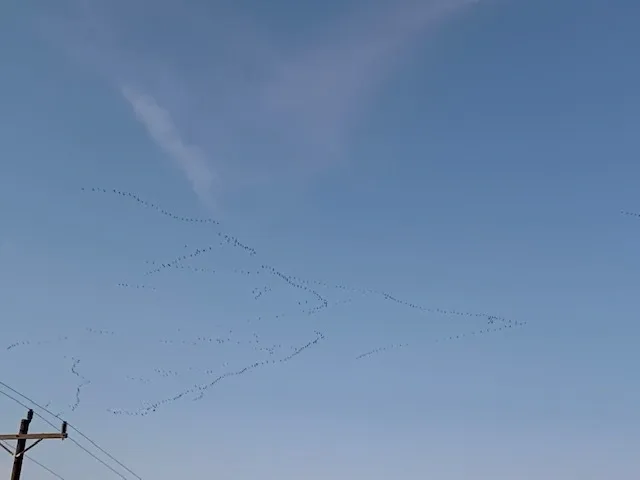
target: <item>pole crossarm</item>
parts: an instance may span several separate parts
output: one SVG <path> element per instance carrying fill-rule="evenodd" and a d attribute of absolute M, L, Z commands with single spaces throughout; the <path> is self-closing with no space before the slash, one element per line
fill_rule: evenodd
<path fill-rule="evenodd" d="M 66 433 L 27 433 L 25 434 L 0 434 L 0 441 L 15 440 L 36 440 L 55 439 L 59 439 L 63 440 L 69 437 Z"/>
<path fill-rule="evenodd" d="M 33 410 L 29 410 L 26 418 L 21 419 L 19 433 L 15 434 L 0 434 L 0 446 L 14 457 L 13 467 L 11 475 L 11 480 L 20 480 L 22 468 L 23 460 L 25 453 L 37 445 L 44 440 L 55 439 L 63 440 L 68 438 L 67 429 L 67 423 L 63 421 L 60 433 L 29 433 L 29 427 L 34 415 Z M 14 452 L 2 443 L 4 441 L 16 441 L 16 447 Z M 35 440 L 35 442 L 29 446 L 26 445 L 27 440 Z"/>

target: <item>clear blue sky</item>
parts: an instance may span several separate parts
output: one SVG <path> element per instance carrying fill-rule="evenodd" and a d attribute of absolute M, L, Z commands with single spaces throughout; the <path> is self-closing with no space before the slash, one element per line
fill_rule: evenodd
<path fill-rule="evenodd" d="M 640 219 L 619 214 L 621 210 L 640 211 L 639 65 L 640 3 L 630 0 L 485 0 L 306 2 L 101 1 L 7 2 L 0 15 L 0 327 L 2 380 L 70 420 L 143 478 L 305 479 L 638 479 L 640 439 L 639 325 Z M 70 480 L 119 478 L 69 442 L 48 442 L 33 449 L 33 457 Z M 261 265 L 310 281 L 350 286 L 344 290 L 311 284 L 328 304 L 313 315 L 304 312 L 321 304 L 312 293 L 288 285 Z M 220 225 L 178 221 L 127 197 L 90 191 L 91 187 L 125 190 L 181 216 L 219 219 Z M 482 316 L 443 315 L 424 308 L 496 315 L 527 325 L 473 336 L 464 333 L 504 325 Z M 0 396 L 0 430 L 13 431 L 25 410 Z M 219 381 L 199 399 L 194 387 L 266 359 L 277 361 Z M 112 413 L 134 412 L 184 391 L 191 392 L 145 416 Z M 156 265 L 211 246 L 204 254 L 145 276 Z M 411 308 L 359 289 L 380 290 L 425 309 Z M 221 241 L 221 231 L 256 249 L 256 255 Z M 56 478 L 27 462 L 25 479 Z M 363 352 L 398 343 L 409 344 L 355 360 Z M 11 457 L 0 455 L 0 475 L 9 473 Z M 315 339 L 320 339 L 289 361 L 278 362 Z M 149 287 L 123 289 L 118 282 Z M 51 429 L 36 421 L 32 430 Z"/>

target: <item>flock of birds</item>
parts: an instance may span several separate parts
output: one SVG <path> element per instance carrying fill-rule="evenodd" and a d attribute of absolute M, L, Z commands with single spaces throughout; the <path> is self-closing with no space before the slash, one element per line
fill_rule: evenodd
<path fill-rule="evenodd" d="M 312 338 L 300 344 L 286 348 L 280 343 L 263 343 L 259 334 L 255 332 L 247 339 L 236 338 L 232 329 L 219 336 L 197 336 L 193 338 L 179 338 L 181 334 L 179 328 L 174 337 L 152 340 L 148 338 L 143 340 L 167 346 L 183 345 L 192 347 L 234 345 L 252 348 L 261 358 L 242 366 L 232 368 L 225 362 L 220 368 L 192 367 L 183 370 L 172 368 L 155 368 L 152 373 L 159 379 L 175 378 L 188 373 L 195 373 L 208 378 L 161 399 L 144 403 L 137 409 L 107 409 L 113 415 L 146 416 L 169 404 L 185 398 L 201 400 L 209 390 L 225 379 L 242 375 L 266 366 L 287 363 L 324 340 L 326 335 L 315 329 Z M 469 312 L 429 307 L 399 298 L 391 293 L 315 280 L 305 279 L 285 273 L 274 267 L 264 263 L 250 269 L 233 268 L 232 272 L 264 283 L 265 279 L 270 278 L 297 293 L 298 314 L 315 315 L 332 306 L 352 300 L 334 301 L 318 290 L 338 290 L 344 293 L 364 297 L 375 297 L 418 312 L 471 318 L 485 321 L 488 327 L 434 340 L 438 342 L 460 340 L 464 338 L 490 334 L 522 327 L 525 323 L 486 313 Z M 188 263 L 215 251 L 216 245 L 211 244 L 195 248 L 185 245 L 186 252 L 166 261 L 146 260 L 150 268 L 142 274 L 146 283 L 124 282 L 117 283 L 120 288 L 158 290 L 151 283 L 154 276 L 164 271 L 179 270 L 197 273 L 220 273 L 217 269 L 194 266 Z M 127 199 L 143 207 L 173 220 L 189 224 L 210 225 L 220 229 L 220 222 L 212 219 L 181 216 L 173 213 L 132 193 L 115 189 L 93 188 L 83 188 L 83 192 L 107 194 Z M 35 347 L 70 341 L 88 335 L 105 338 L 126 337 L 118 332 L 87 327 L 80 334 L 60 336 L 51 339 L 18 341 L 7 346 L 6 351 L 29 346 Z M 68 407 L 74 412 L 80 405 L 83 391 L 91 382 L 78 371 L 80 360 L 73 357 L 70 373 L 78 379 L 74 403 Z M 258 257 L 257 251 L 231 235 L 217 231 L 218 244 L 236 248 L 252 257 Z M 407 343 L 395 343 L 376 348 L 356 356 L 356 360 L 362 360 L 377 354 L 407 347 Z M 251 290 L 253 298 L 257 300 L 270 294 L 273 290 L 273 285 L 260 285 Z M 126 375 L 128 381 L 146 385 L 155 381 L 149 376 Z M 292 313 L 279 313 L 269 317 L 277 319 L 287 316 Z M 263 320 L 263 316 L 248 318 L 249 323 Z M 305 300 L 300 299 L 300 294 L 305 295 Z"/>
<path fill-rule="evenodd" d="M 627 216 L 632 216 L 638 218 L 640 218 L 640 213 L 635 212 L 625 211 L 624 210 L 620 212 L 620 213 Z"/>
<path fill-rule="evenodd" d="M 72 358 L 72 365 L 70 370 L 73 375 L 77 377 L 80 383 L 77 385 L 75 393 L 75 401 L 70 407 L 72 412 L 76 410 L 79 406 L 81 401 L 81 393 L 83 388 L 91 383 L 91 381 L 78 372 L 78 367 L 80 363 L 80 359 L 76 358 Z"/>
<path fill-rule="evenodd" d="M 115 415 L 138 416 L 146 416 L 155 412 L 162 407 L 191 395 L 193 396 L 192 400 L 197 401 L 203 398 L 208 390 L 215 386 L 221 381 L 228 378 L 238 376 L 268 365 L 280 364 L 288 362 L 308 349 L 314 346 L 326 338 L 321 332 L 315 331 L 316 337 L 303 345 L 295 348 L 293 352 L 286 356 L 278 359 L 269 359 L 260 361 L 256 361 L 244 367 L 217 375 L 214 379 L 207 382 L 196 384 L 173 395 L 151 403 L 147 403 L 137 410 L 113 409 L 109 409 L 109 412 Z"/>
<path fill-rule="evenodd" d="M 177 215 L 151 202 L 144 200 L 135 194 L 115 189 L 96 188 L 94 187 L 89 189 L 82 187 L 81 191 L 89 191 L 96 193 L 112 194 L 129 199 L 146 208 L 154 210 L 163 215 L 178 221 L 195 224 L 205 224 L 220 225 L 219 221 L 208 218 L 197 218 Z M 222 238 L 226 243 L 243 249 L 253 256 L 257 253 L 254 249 L 244 244 L 234 237 L 218 231 L 218 236 Z"/>
<path fill-rule="evenodd" d="M 510 323 L 504 324 L 502 326 L 498 327 L 475 330 L 464 333 L 441 338 L 436 338 L 433 342 L 438 343 L 448 341 L 457 340 L 478 335 L 482 335 L 490 333 L 503 331 L 508 329 L 521 327 L 527 324 L 525 322 L 514 322 Z M 356 357 L 356 359 L 362 359 L 373 355 L 395 349 L 403 348 L 411 345 L 407 343 L 402 343 L 400 344 L 392 344 L 385 346 L 376 348 L 367 352 L 361 354 Z"/>

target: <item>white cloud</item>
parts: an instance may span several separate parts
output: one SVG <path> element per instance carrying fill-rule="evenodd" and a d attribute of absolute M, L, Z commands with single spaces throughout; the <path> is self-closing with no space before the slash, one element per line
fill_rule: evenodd
<path fill-rule="evenodd" d="M 204 152 L 197 146 L 185 144 L 180 135 L 168 111 L 160 106 L 152 96 L 144 94 L 129 86 L 122 86 L 121 91 L 123 96 L 130 103 L 137 118 L 144 126 L 153 140 L 174 160 L 179 168 L 184 172 L 194 191 L 206 205 L 213 206 L 213 188 L 216 176 Z"/>
<path fill-rule="evenodd" d="M 214 4 L 201 5 L 187 0 L 158 0 L 151 17 L 146 4 L 121 0 L 66 0 L 75 6 L 58 34 L 72 50 L 118 85 L 138 85 L 138 90 L 127 87 L 121 90 L 156 142 L 176 160 L 201 198 L 210 199 L 217 174 L 224 179 L 225 189 L 251 186 L 256 182 L 288 179 L 295 182 L 348 157 L 352 129 L 359 122 L 379 90 L 416 45 L 420 45 L 432 30 L 478 0 L 370 0 L 362 3 L 363 8 L 315 30 L 315 37 L 287 41 L 264 29 L 258 20 Z M 185 144 L 178 133 L 178 125 L 200 148 Z M 216 151 L 215 175 L 207 154 Z"/>
<path fill-rule="evenodd" d="M 329 142 L 343 142 L 348 136 L 348 130 L 382 82 L 393 73 L 398 58 L 421 40 L 428 31 L 476 0 L 402 0 L 393 2 L 390 7 L 374 9 L 368 15 L 358 12 L 328 30 L 325 41 L 274 67 L 274 74 L 264 86 L 265 100 L 272 111 L 286 113 L 292 125 L 301 124 L 310 131 L 322 133 Z"/>

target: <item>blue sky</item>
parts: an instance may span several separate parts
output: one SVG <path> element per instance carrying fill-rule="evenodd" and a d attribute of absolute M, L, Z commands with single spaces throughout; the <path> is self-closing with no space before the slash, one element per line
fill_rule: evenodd
<path fill-rule="evenodd" d="M 637 118 L 640 69 L 635 61 L 640 9 L 636 1 L 462 0 L 313 2 L 79 1 L 13 3 L 0 15 L 0 145 L 0 295 L 2 344 L 2 380 L 68 419 L 146 480 L 183 475 L 235 479 L 346 478 L 461 479 L 636 479 L 640 473 L 634 457 L 640 447 L 637 324 L 640 220 L 619 211 L 640 211 Z M 66 478 L 120 478 L 70 443 L 44 442 L 32 456 Z M 0 429 L 12 431 L 25 409 L 0 396 Z M 221 224 L 189 222 L 166 216 L 135 199 L 151 202 L 180 217 L 217 219 Z M 56 478 L 28 462 L 28 479 Z M 256 249 L 256 255 L 223 240 L 225 233 Z M 398 344 L 408 344 L 357 360 L 361 353 Z M 296 288 L 269 272 L 265 264 L 291 279 Z M 238 372 L 207 389 L 201 388 L 221 375 Z M 410 308 L 379 293 L 383 292 L 420 307 Z M 1 469 L 10 469 L 9 455 L 0 458 Z M 197 256 L 160 266 L 202 250 Z M 186 391 L 177 402 L 163 401 Z"/>

